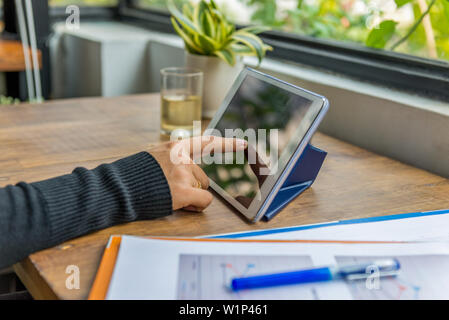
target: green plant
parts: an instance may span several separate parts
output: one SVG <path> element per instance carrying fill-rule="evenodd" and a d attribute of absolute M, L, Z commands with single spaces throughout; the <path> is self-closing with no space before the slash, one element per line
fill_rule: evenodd
<path fill-rule="evenodd" d="M 277 5 L 276 0 L 242 0 L 249 6 L 256 7 L 251 17 L 251 21 L 268 26 L 276 28 L 282 27 L 285 23 L 285 21 L 281 20 L 276 17 Z"/>
<path fill-rule="evenodd" d="M 257 56 L 259 64 L 265 55 L 267 50 L 272 50 L 272 48 L 264 43 L 256 34 L 269 30 L 271 28 L 264 26 L 251 26 L 237 30 L 234 24 L 229 22 L 213 0 L 209 2 L 202 0 L 194 5 L 188 2 L 183 5 L 182 12 L 180 12 L 171 0 L 168 7 L 172 15 L 171 21 L 175 30 L 184 40 L 187 51 L 193 54 L 212 56 L 216 56 L 222 59 L 231 65 L 235 65 L 236 55 L 242 55 Z"/>
<path fill-rule="evenodd" d="M 352 0 L 348 1 L 336 0 L 316 0 L 312 1 L 296 0 L 296 8 L 281 6 L 281 1 L 269 0 L 239 0 L 251 8 L 253 13 L 250 17 L 252 23 L 270 26 L 274 29 L 306 35 L 319 38 L 325 38 L 340 41 L 361 43 L 373 48 L 389 50 L 435 59 L 442 59 L 449 60 L 449 0 L 395 0 L 396 10 L 401 10 L 405 5 L 413 10 L 414 21 L 404 23 L 404 17 L 391 18 L 391 12 L 387 15 L 382 5 L 372 0 Z M 363 4 L 368 10 L 364 12 L 355 13 L 354 8 L 356 4 Z M 372 28 L 372 21 L 379 22 L 376 27 Z"/>
<path fill-rule="evenodd" d="M 20 103 L 20 100 L 16 98 L 6 96 L 2 95 L 0 95 L 0 105 L 15 105 Z"/>
<path fill-rule="evenodd" d="M 367 38 L 365 44 L 372 47 L 379 48 L 385 48 L 395 34 L 398 23 L 392 20 L 385 20 L 376 28 L 372 29 Z M 417 13 L 415 21 L 408 31 L 391 45 L 389 49 L 393 50 L 397 49 L 400 45 L 409 40 L 416 31 L 423 21 L 430 13 L 432 9 L 437 3 L 441 3 L 444 7 L 443 10 L 447 8 L 449 0 L 443 0 L 439 1 L 435 0 L 431 0 L 428 4 L 424 1 L 422 1 L 427 8 L 423 11 Z M 429 30 L 425 30 L 425 37 L 427 37 L 427 45 L 429 45 L 429 41 L 434 42 L 434 30 Z M 395 0 L 396 6 L 399 8 L 409 3 L 415 2 L 412 0 Z M 436 52 L 432 58 L 437 58 Z M 445 15 L 448 15 L 447 11 Z M 437 30 L 435 27 L 432 28 Z"/>

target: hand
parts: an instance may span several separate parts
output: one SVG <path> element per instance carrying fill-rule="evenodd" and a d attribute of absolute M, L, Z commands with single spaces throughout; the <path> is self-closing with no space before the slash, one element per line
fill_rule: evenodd
<path fill-rule="evenodd" d="M 201 168 L 193 162 L 192 158 L 201 155 L 204 149 L 211 150 L 225 150 L 240 151 L 245 149 L 247 145 L 246 140 L 209 136 L 203 136 L 183 140 L 176 142 L 169 142 L 163 143 L 149 149 L 148 151 L 159 163 L 167 179 L 172 197 L 172 204 L 173 210 L 182 209 L 201 212 L 212 202 L 212 194 L 206 190 L 209 186 L 209 179 Z"/>

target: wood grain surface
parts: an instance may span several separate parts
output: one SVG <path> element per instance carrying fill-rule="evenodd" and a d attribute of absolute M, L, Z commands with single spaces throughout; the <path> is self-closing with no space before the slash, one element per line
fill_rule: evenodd
<path fill-rule="evenodd" d="M 272 221 L 249 224 L 238 214 L 215 196 L 212 205 L 202 213 L 176 212 L 168 217 L 150 221 L 134 222 L 117 226 L 87 235 L 34 254 L 13 267 L 35 298 L 83 299 L 87 297 L 106 243 L 111 234 L 183 236 L 194 236 L 266 228 L 272 228 L 382 215 L 449 208 L 449 180 L 378 155 L 317 132 L 312 141 L 315 145 L 329 152 L 319 176 L 312 188 L 308 190 L 290 204 Z M 0 106 L 0 182 L 2 186 L 22 181 L 32 182 L 71 172 L 77 165 L 89 168 L 147 149 L 150 144 L 161 140 L 159 133 L 159 96 L 155 94 L 112 98 L 95 98 L 54 101 L 38 105 Z M 65 287 L 67 265 L 73 265 L 80 267 L 81 288 L 70 290 Z"/>
<path fill-rule="evenodd" d="M 22 45 L 20 41 L 10 40 L 0 40 L 0 72 L 14 72 L 23 71 L 26 69 L 23 49 Z M 38 59 L 39 67 L 41 64 L 41 53 L 38 49 Z M 31 50 L 29 50 L 30 62 L 32 59 L 31 54 Z"/>

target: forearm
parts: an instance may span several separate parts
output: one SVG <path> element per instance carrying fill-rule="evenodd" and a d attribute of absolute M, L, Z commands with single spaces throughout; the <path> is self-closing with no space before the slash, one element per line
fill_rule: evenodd
<path fill-rule="evenodd" d="M 7 266 L 24 258 L 31 253 L 57 244 L 75 237 L 120 223 L 137 220 L 164 216 L 171 213 L 171 197 L 169 188 L 162 170 L 152 156 L 144 152 L 119 160 L 111 164 L 102 165 L 92 170 L 77 168 L 71 174 L 31 184 L 21 183 L 15 186 L 10 186 L 0 189 L 0 268 Z"/>

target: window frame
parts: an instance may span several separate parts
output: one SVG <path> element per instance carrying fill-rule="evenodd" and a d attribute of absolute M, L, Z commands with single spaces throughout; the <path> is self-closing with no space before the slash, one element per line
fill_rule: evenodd
<path fill-rule="evenodd" d="M 118 5 L 116 6 L 79 6 L 81 19 L 90 21 L 94 20 L 98 20 L 99 18 L 103 20 L 116 20 L 118 17 Z M 68 16 L 66 12 L 66 6 L 50 6 L 49 11 L 50 19 L 52 23 L 66 20 Z"/>

